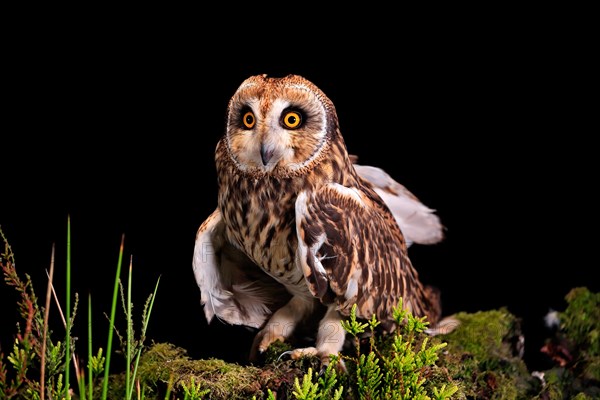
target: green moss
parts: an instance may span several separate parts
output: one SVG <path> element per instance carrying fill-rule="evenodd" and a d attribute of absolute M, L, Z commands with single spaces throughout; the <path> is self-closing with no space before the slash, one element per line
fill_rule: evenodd
<path fill-rule="evenodd" d="M 522 343 L 522 337 L 519 320 L 512 314 L 502 307 L 498 310 L 484 311 L 473 313 L 459 313 L 453 316 L 461 323 L 450 333 L 440 337 L 448 343 L 446 350 L 441 357 L 441 365 L 446 369 L 453 380 L 462 382 L 462 387 L 467 397 L 474 397 L 480 399 L 511 399 L 530 398 L 534 383 L 533 379 L 519 353 L 519 347 Z"/>
<path fill-rule="evenodd" d="M 183 386 L 193 382 L 204 390 L 209 390 L 211 399 L 247 399 L 252 397 L 263 398 L 263 385 L 271 379 L 275 379 L 278 375 L 273 371 L 250 366 L 244 366 L 215 359 L 199 360 L 191 360 L 187 355 L 185 350 L 166 343 L 158 343 L 147 350 L 140 361 L 139 374 L 142 381 L 152 393 L 164 393 L 169 385 L 172 385 L 172 393 L 180 393 Z"/>
<path fill-rule="evenodd" d="M 489 370 L 517 368 L 516 370 L 522 372 L 526 371 L 525 365 L 516 355 L 516 345 L 521 335 L 519 323 L 516 317 L 503 308 L 498 310 L 484 311 L 469 314 L 463 312 L 453 315 L 461 323 L 454 331 L 444 337 L 449 343 L 448 350 L 466 355 L 476 360 L 481 368 Z"/>
<path fill-rule="evenodd" d="M 296 378 L 301 378 L 308 368 L 319 366 L 317 357 L 308 357 L 296 360 L 287 360 L 267 363 L 260 367 L 251 365 L 245 366 L 216 359 L 191 360 L 185 350 L 168 343 L 154 343 L 142 356 L 138 370 L 138 376 L 145 393 L 145 400 L 164 399 L 168 390 L 172 394 L 171 398 L 184 398 L 184 390 L 192 385 L 202 391 L 208 391 L 208 398 L 216 400 L 221 399 L 233 400 L 242 399 L 267 399 L 269 389 L 277 394 L 277 398 L 288 398 Z M 110 376 L 110 388 L 109 398 L 120 398 L 124 392 L 124 374 Z M 279 356 L 288 345 L 278 343 L 272 345 L 268 352 L 273 356 Z"/>
<path fill-rule="evenodd" d="M 265 353 L 265 363 L 269 364 L 270 363 L 276 362 L 280 360 L 285 357 L 282 356 L 285 352 L 293 350 L 292 344 L 281 342 L 279 339 L 269 346 Z"/>

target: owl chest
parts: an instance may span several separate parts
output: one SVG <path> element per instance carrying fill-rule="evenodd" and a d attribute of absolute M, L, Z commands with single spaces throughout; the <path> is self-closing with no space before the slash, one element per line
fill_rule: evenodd
<path fill-rule="evenodd" d="M 297 243 L 295 228 L 294 195 L 288 191 L 268 185 L 263 182 L 238 182 L 238 184 L 220 188 L 219 194 L 219 205 L 226 227 L 226 234 L 229 241 L 242 251 L 260 267 L 278 280 L 288 281 L 299 278 L 300 271 L 296 268 L 294 262 Z"/>

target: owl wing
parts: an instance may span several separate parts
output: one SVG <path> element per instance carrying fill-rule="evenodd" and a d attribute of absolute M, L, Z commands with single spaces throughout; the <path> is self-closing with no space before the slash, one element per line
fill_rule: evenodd
<path fill-rule="evenodd" d="M 209 323 L 215 315 L 219 318 L 231 324 L 248 326 L 256 328 L 260 327 L 272 313 L 289 299 L 289 295 L 285 289 L 253 263 L 244 253 L 227 241 L 225 234 L 225 227 L 218 208 L 205 220 L 198 230 L 196 235 L 193 259 L 193 268 L 196 281 L 200 289 L 201 300 L 206 318 Z"/>
<path fill-rule="evenodd" d="M 354 164 L 353 166 L 359 175 L 384 201 L 390 209 L 402 231 L 409 247 L 412 243 L 425 244 L 434 244 L 443 240 L 444 236 L 444 228 L 434 210 L 426 206 L 413 194 L 404 186 L 397 182 L 388 174 L 380 168 L 364 165 Z"/>
<path fill-rule="evenodd" d="M 422 288 L 406 254 L 406 246 L 394 218 L 375 195 L 359 188 L 349 188 L 336 183 L 329 183 L 315 192 L 300 192 L 295 204 L 298 243 L 296 262 L 303 272 L 311 293 L 325 303 L 336 301 L 341 314 L 348 315 L 354 303 L 357 303 L 357 316 L 369 319 L 374 313 L 382 321 L 390 318 L 390 311 L 402 297 L 406 308 L 419 315 L 425 315 L 428 309 L 421 296 Z"/>

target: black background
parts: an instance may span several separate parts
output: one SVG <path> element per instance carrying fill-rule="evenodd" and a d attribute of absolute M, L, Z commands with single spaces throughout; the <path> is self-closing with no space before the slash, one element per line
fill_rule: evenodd
<path fill-rule="evenodd" d="M 231 41 L 215 43 L 224 33 L 197 31 L 197 25 L 147 24 L 144 29 L 115 32 L 113 25 L 86 29 L 84 20 L 76 29 L 66 30 L 56 27 L 27 36 L 24 29 L 10 39 L 3 63 L 3 125 L 0 143 L 1 167 L 0 224 L 15 253 L 18 272 L 31 274 L 37 295 L 43 299 L 52 245 L 56 243 L 57 259 L 55 277 L 58 294 L 64 300 L 67 217 L 71 218 L 72 290 L 81 296 L 75 331 L 80 338 L 77 351 L 85 353 L 87 295 L 92 295 L 96 347 L 106 347 L 105 333 L 121 236 L 125 236 L 125 267 L 133 256 L 134 312 L 138 312 L 161 277 L 147 340 L 168 341 L 186 349 L 193 358 L 217 357 L 242 363 L 253 335 L 245 329 L 226 326 L 217 321 L 206 326 L 191 265 L 195 231 L 216 205 L 215 144 L 224 131 L 227 101 L 244 79 L 253 74 L 301 74 L 319 86 L 335 104 L 349 152 L 359 155 L 361 163 L 382 167 L 439 214 L 448 231 L 445 242 L 432 246 L 413 246 L 409 252 L 423 280 L 441 289 L 445 315 L 506 307 L 521 319 L 526 336 L 526 355 L 533 369 L 547 365 L 537 352 L 547 334 L 542 321 L 549 308 L 563 310 L 565 293 L 577 285 L 600 291 L 594 272 L 599 267 L 593 251 L 597 246 L 597 150 L 586 137 L 594 133 L 588 123 L 597 70 L 592 55 L 577 33 L 559 26 L 517 29 L 514 23 L 421 26 L 417 29 L 393 28 L 373 36 L 334 34 L 329 40 L 285 37 L 278 43 L 256 38 L 246 29 L 230 33 Z M 8 354 L 17 319 L 15 291 L 2 284 L 1 328 L 3 353 Z M 54 337 L 61 340 L 61 322 L 55 312 L 52 318 Z"/>

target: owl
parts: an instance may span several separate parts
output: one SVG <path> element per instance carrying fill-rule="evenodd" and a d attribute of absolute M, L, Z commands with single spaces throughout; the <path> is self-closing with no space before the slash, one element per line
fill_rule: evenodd
<path fill-rule="evenodd" d="M 292 351 L 291 356 L 316 355 L 325 364 L 342 350 L 346 334 L 341 324 L 356 303 L 356 316 L 366 320 L 375 315 L 387 332 L 394 329 L 392 310 L 402 297 L 403 307 L 417 316 L 424 316 L 434 325 L 441 315 L 438 293 L 422 283 L 407 254 L 407 248 L 412 242 L 426 244 L 439 242 L 444 236 L 439 217 L 410 192 L 380 168 L 358 164 L 356 157 L 348 153 L 341 131 L 334 103 L 314 84 L 297 74 L 280 77 L 257 75 L 248 78 L 241 84 L 228 103 L 225 133 L 216 146 L 215 157 L 218 186 L 217 208 L 200 226 L 196 235 L 193 258 L 193 269 L 206 319 L 210 322 L 215 317 L 227 323 L 255 328 L 256 333 L 250 354 L 254 356 L 266 350 L 272 342 L 289 340 L 296 331 L 314 321 L 313 342 Z"/>

